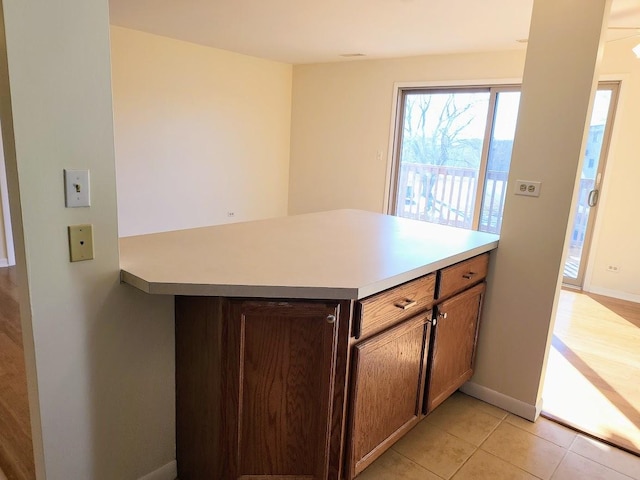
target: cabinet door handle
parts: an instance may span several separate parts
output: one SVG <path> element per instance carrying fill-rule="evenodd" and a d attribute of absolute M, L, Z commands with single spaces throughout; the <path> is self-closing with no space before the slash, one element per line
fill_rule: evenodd
<path fill-rule="evenodd" d="M 439 312 L 438 316 L 442 319 L 446 319 L 448 315 L 446 312 Z"/>
<path fill-rule="evenodd" d="M 326 318 L 327 323 L 331 324 L 335 323 L 336 319 L 336 316 L 334 315 L 328 315 Z"/>
<path fill-rule="evenodd" d="M 470 272 L 466 274 L 463 274 L 463 278 L 468 279 L 472 279 L 478 273 L 474 272 Z"/>
<path fill-rule="evenodd" d="M 404 310 L 414 307 L 418 302 L 414 300 L 407 299 L 403 302 L 399 302 L 395 303 L 395 306 Z"/>

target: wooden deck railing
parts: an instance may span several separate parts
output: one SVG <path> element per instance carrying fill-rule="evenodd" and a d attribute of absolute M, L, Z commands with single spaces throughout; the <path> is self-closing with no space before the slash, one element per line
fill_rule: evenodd
<path fill-rule="evenodd" d="M 398 201 L 396 212 L 398 216 L 471 229 L 473 220 L 473 212 L 478 181 L 476 169 L 460 167 L 439 166 L 411 163 L 403 163 L 400 169 L 398 187 Z M 488 172 L 483 210 L 480 223 L 480 230 L 499 234 L 508 172 Z"/>
<path fill-rule="evenodd" d="M 473 212 L 478 182 L 476 169 L 459 167 L 437 166 L 413 163 L 402 163 L 399 171 L 398 194 L 396 212 L 398 216 L 471 229 L 473 221 Z M 486 177 L 484 195 L 479 226 L 480 231 L 499 234 L 501 229 L 503 209 L 507 190 L 508 172 L 488 170 Z M 588 219 L 588 195 L 594 184 L 593 180 L 583 179 L 580 183 L 579 202 L 571 237 L 571 247 L 582 247 Z"/>

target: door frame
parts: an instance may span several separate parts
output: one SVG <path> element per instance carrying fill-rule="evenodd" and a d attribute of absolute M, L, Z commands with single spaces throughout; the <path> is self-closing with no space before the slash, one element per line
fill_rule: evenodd
<path fill-rule="evenodd" d="M 602 203 L 602 194 L 608 158 L 609 157 L 616 117 L 620 100 L 620 93 L 622 84 L 622 80 L 607 80 L 601 79 L 598 83 L 597 90 L 609 88 L 612 92 L 603 137 L 594 187 L 598 192 L 596 205 L 590 208 L 589 216 L 585 230 L 585 238 L 583 243 L 580 263 L 577 276 L 575 279 L 564 276 L 564 267 L 566 259 L 562 266 L 563 270 L 562 283 L 564 287 L 580 290 L 585 290 L 585 284 L 588 277 L 593 242 L 593 238 L 596 231 L 596 223 L 598 211 Z M 577 199 L 574 208 L 571 213 L 567 227 L 568 231 L 572 230 L 577 210 L 579 199 Z M 576 189 L 579 182 L 579 178 L 586 155 L 583 155 L 576 176 Z"/>

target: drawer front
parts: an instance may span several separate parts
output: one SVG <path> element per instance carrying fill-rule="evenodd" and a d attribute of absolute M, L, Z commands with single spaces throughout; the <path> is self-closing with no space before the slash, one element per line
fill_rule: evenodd
<path fill-rule="evenodd" d="M 437 297 L 438 300 L 446 298 L 471 286 L 479 282 L 485 278 L 487 274 L 489 261 L 489 254 L 485 253 L 443 269 L 440 273 L 440 279 Z"/>
<path fill-rule="evenodd" d="M 362 300 L 358 302 L 360 327 L 356 334 L 356 338 L 364 337 L 380 331 L 404 319 L 411 317 L 417 313 L 431 308 L 434 300 L 435 286 L 435 273 L 433 273 Z"/>

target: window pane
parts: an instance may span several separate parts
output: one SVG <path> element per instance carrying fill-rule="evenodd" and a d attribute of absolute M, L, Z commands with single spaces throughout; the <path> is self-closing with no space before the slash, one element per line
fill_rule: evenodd
<path fill-rule="evenodd" d="M 483 91 L 442 93 L 410 92 L 405 95 L 402 142 L 400 152 L 396 205 L 396 215 L 404 217 L 467 228 L 472 228 L 478 179 L 490 94 L 488 89 Z"/>
<path fill-rule="evenodd" d="M 478 230 L 491 233 L 500 233 L 503 211 L 507 188 L 507 182 L 513 146 L 520 96 L 520 92 L 499 92 L 497 95 L 493 127 L 490 141 L 483 199 L 479 225 Z"/>
<path fill-rule="evenodd" d="M 587 235 L 587 230 L 591 208 L 589 203 L 590 192 L 597 187 L 596 180 L 599 169 L 599 163 L 601 159 L 605 128 L 607 123 L 613 90 L 606 90 L 598 90 L 595 97 L 583 166 L 581 173 L 577 207 L 571 231 L 569 250 L 564 270 L 565 282 L 570 283 L 578 279 L 581 262 L 583 258 L 583 249 Z"/>

